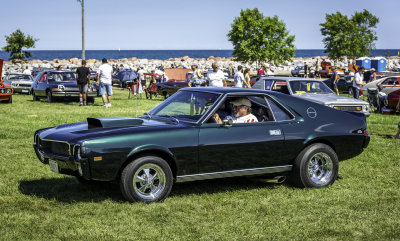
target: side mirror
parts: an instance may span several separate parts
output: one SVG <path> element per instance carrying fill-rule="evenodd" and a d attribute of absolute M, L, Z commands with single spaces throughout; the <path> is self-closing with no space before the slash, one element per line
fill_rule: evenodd
<path fill-rule="evenodd" d="M 231 119 L 227 119 L 223 120 L 223 125 L 226 126 L 232 126 L 233 122 L 233 120 Z"/>

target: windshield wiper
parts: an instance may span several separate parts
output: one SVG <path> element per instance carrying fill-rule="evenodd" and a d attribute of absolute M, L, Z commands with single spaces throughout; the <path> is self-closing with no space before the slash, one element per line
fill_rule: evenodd
<path fill-rule="evenodd" d="M 160 117 L 165 117 L 174 119 L 179 125 L 179 121 L 176 116 L 168 115 L 157 115 Z"/>

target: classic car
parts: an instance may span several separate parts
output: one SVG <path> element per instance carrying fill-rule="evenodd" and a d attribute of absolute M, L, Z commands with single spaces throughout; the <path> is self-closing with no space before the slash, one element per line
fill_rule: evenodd
<path fill-rule="evenodd" d="M 264 77 L 251 87 L 257 89 L 278 91 L 283 93 L 300 97 L 338 110 L 362 113 L 368 116 L 370 115 L 369 110 L 369 103 L 361 100 L 340 96 L 336 95 L 329 87 L 320 80 L 294 77 Z"/>
<path fill-rule="evenodd" d="M 337 87 L 340 93 L 345 93 L 351 95 L 353 95 L 353 82 L 354 76 L 346 76 L 340 78 L 337 83 Z M 330 77 L 329 79 L 323 80 L 322 80 L 327 86 L 333 90 L 334 90 L 333 81 Z"/>
<path fill-rule="evenodd" d="M 12 98 L 13 90 L 10 83 L 5 83 L 1 77 L 3 65 L 3 59 L 0 59 L 0 101 L 4 103 L 12 103 Z"/>
<path fill-rule="evenodd" d="M 295 76 L 302 77 L 304 76 L 304 66 L 296 66 L 295 69 L 291 70 L 291 75 L 295 77 Z"/>
<path fill-rule="evenodd" d="M 54 101 L 56 99 L 75 98 L 79 98 L 79 90 L 77 85 L 77 81 L 75 77 L 75 73 L 71 71 L 55 70 L 51 70 L 45 71 L 39 73 L 35 78 L 32 85 L 32 91 L 33 101 L 37 101 L 43 98 L 47 100 L 49 103 Z M 94 98 L 97 94 L 96 87 L 91 84 L 88 89 L 87 98 L 88 102 L 94 102 Z"/>
<path fill-rule="evenodd" d="M 31 92 L 33 80 L 33 78 L 32 76 L 28 74 L 14 73 L 8 73 L 5 77 L 4 81 L 11 83 L 12 86 L 15 93 L 25 93 L 29 95 Z"/>
<path fill-rule="evenodd" d="M 400 89 L 397 89 L 397 90 L 390 92 L 387 96 L 387 107 L 393 110 L 399 111 L 400 113 L 400 103 L 399 105 L 400 99 Z"/>
<path fill-rule="evenodd" d="M 359 155 L 369 143 L 369 139 L 365 115 L 340 111 L 300 98 L 276 92 L 250 89 L 232 88 L 195 87 L 182 89 L 139 118 L 119 117 L 88 118 L 82 122 L 66 124 L 38 130 L 34 134 L 34 149 L 39 160 L 50 167 L 52 172 L 74 176 L 82 183 L 97 181 L 119 181 L 122 194 L 129 201 L 139 201 L 148 202 L 161 201 L 167 197 L 174 183 L 218 178 L 259 175 L 271 178 L 287 176 L 295 186 L 320 188 L 333 184 L 337 178 L 339 162 Z M 251 111 L 259 122 L 245 123 L 236 123 L 232 121 L 232 102 L 243 98 L 251 104 Z M 220 124 L 215 121 L 216 112 L 224 121 Z"/>
<path fill-rule="evenodd" d="M 337 71 L 339 74 L 339 75 L 343 76 L 344 74 L 344 70 L 339 68 L 332 69 L 334 68 L 331 64 L 331 62 L 323 61 L 321 63 L 321 68 L 323 68 L 319 71 L 319 75 L 322 77 L 330 77 L 333 73 L 333 71 Z"/>
<path fill-rule="evenodd" d="M 400 76 L 388 76 L 390 77 L 386 77 L 379 79 L 378 79 L 372 82 L 368 83 L 362 87 L 362 91 L 363 95 L 368 96 L 368 88 L 377 88 L 381 89 L 381 91 L 387 94 L 388 94 L 396 90 L 400 89 Z"/>

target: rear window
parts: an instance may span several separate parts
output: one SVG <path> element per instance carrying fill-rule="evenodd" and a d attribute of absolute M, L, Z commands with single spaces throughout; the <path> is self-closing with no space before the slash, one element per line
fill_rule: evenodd
<path fill-rule="evenodd" d="M 273 100 L 269 98 L 268 97 L 268 101 L 272 112 L 275 118 L 275 121 L 281 121 L 292 120 L 293 118 L 293 116 L 286 110 L 281 106 L 278 104 Z"/>

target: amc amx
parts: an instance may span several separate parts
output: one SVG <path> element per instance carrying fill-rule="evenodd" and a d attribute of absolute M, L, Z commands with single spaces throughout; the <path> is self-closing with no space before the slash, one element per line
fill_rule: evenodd
<path fill-rule="evenodd" d="M 340 111 L 300 98 L 276 92 L 259 90 L 235 88 L 218 88 L 200 87 L 198 88 L 184 88 L 139 118 L 120 117 L 90 118 L 83 122 L 66 124 L 39 130 L 34 133 L 34 150 L 42 163 L 50 166 L 50 170 L 57 173 L 75 176 L 82 182 L 119 180 L 122 195 L 129 201 L 155 202 L 164 200 L 169 194 L 174 183 L 220 178 L 260 175 L 272 178 L 278 176 L 287 176 L 295 186 L 321 188 L 333 184 L 337 178 L 339 162 L 359 155 L 367 147 L 369 140 L 365 115 Z M 259 122 L 245 123 L 233 123 L 232 101 L 245 98 L 251 103 L 251 112 Z M 216 113 L 224 120 L 222 124 L 215 123 L 214 117 Z"/>

